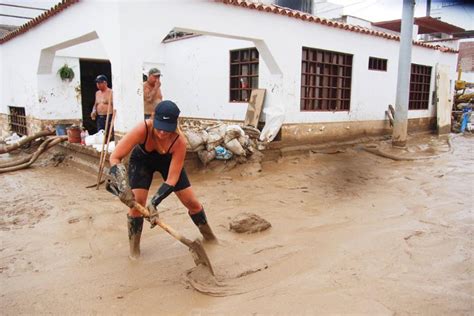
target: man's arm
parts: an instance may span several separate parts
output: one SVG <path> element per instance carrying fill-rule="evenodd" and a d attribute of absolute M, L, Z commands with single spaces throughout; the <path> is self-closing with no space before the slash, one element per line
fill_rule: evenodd
<path fill-rule="evenodd" d="M 144 100 L 148 103 L 149 103 L 155 100 L 157 95 L 161 97 L 161 93 L 160 86 L 157 84 L 152 88 L 151 89 L 148 85 L 144 85 Z"/>

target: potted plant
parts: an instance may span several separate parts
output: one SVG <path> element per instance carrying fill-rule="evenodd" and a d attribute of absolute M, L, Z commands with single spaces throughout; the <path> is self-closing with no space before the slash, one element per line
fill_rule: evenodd
<path fill-rule="evenodd" d="M 66 64 L 64 64 L 60 69 L 59 67 L 58 73 L 60 77 L 63 81 L 71 81 L 74 77 L 75 75 L 73 69 L 71 68 Z"/>

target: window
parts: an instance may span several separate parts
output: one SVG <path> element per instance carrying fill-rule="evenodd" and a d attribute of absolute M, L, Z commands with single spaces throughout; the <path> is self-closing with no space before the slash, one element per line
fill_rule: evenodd
<path fill-rule="evenodd" d="M 247 49 L 243 49 L 230 51 L 230 102 L 247 102 L 250 96 L 252 88 L 258 88 L 259 58 L 259 54 L 256 48 L 249 48 Z"/>
<path fill-rule="evenodd" d="M 371 70 L 387 71 L 387 59 L 383 59 L 374 57 L 369 57 L 369 62 L 368 69 Z"/>
<path fill-rule="evenodd" d="M 303 47 L 302 56 L 301 101 L 300 105 L 301 111 L 348 111 L 350 107 L 351 84 L 352 62 L 353 55 Z"/>
<path fill-rule="evenodd" d="M 16 107 L 10 106 L 9 109 L 10 113 L 8 117 L 11 131 L 23 136 L 23 135 L 27 135 L 26 117 L 25 112 L 25 108 L 23 107 Z"/>
<path fill-rule="evenodd" d="M 410 90 L 409 97 L 409 110 L 428 109 L 429 105 L 429 99 L 431 76 L 431 67 L 422 65 L 412 64 L 411 67 Z"/>

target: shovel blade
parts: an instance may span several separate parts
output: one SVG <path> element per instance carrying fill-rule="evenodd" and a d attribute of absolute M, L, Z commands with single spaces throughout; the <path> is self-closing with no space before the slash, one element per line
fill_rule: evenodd
<path fill-rule="evenodd" d="M 208 268 L 213 276 L 214 272 L 211 263 L 207 254 L 200 240 L 196 239 L 196 240 L 188 244 L 189 249 L 193 256 L 196 265 L 202 264 L 208 267 Z"/>

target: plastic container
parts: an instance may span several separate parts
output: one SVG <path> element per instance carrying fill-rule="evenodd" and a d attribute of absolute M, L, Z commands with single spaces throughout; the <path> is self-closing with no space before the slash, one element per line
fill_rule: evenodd
<path fill-rule="evenodd" d="M 56 135 L 59 136 L 64 136 L 66 135 L 66 131 L 67 125 L 62 124 L 58 124 L 57 126 L 56 124 Z"/>
<path fill-rule="evenodd" d="M 89 136 L 88 131 L 84 129 L 81 132 L 80 137 L 81 135 L 81 145 L 86 145 L 86 137 Z"/>
<path fill-rule="evenodd" d="M 81 129 L 77 126 L 72 126 L 68 128 L 67 127 L 67 131 L 68 141 L 70 143 L 81 143 Z"/>

